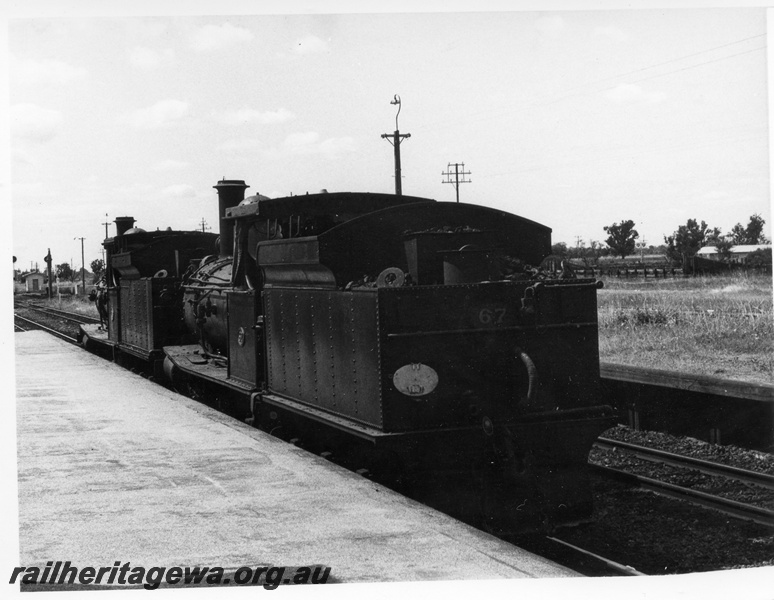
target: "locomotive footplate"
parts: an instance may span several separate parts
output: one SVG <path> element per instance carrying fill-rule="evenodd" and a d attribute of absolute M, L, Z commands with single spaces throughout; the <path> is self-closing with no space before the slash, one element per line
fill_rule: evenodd
<path fill-rule="evenodd" d="M 255 388 L 241 381 L 228 377 L 227 359 L 207 354 L 197 343 L 192 345 L 172 346 L 164 347 L 163 351 L 166 355 L 164 368 L 167 375 L 174 384 L 177 377 L 177 370 L 184 373 L 193 374 L 210 383 L 227 387 L 231 391 L 248 396 Z"/>
<path fill-rule="evenodd" d="M 159 360 L 164 357 L 162 351 L 158 349 L 148 349 L 139 347 L 123 342 L 109 339 L 107 331 L 96 324 L 79 324 L 78 341 L 88 349 L 93 349 L 93 344 L 99 344 L 138 358 L 147 363 L 151 363 L 156 360 Z"/>
<path fill-rule="evenodd" d="M 483 425 L 438 429 L 427 429 L 398 432 L 387 432 L 334 415 L 297 401 L 273 394 L 263 394 L 259 396 L 261 402 L 293 413 L 366 440 L 383 450 L 396 451 L 409 447 L 437 445 L 447 458 L 454 457 L 457 452 L 449 453 L 450 445 L 460 440 L 477 440 L 492 437 L 497 431 L 508 430 L 520 439 L 530 439 L 531 447 L 541 450 L 546 446 L 553 447 L 549 455 L 556 456 L 558 446 L 571 453 L 566 436 L 575 437 L 581 430 L 599 430 L 594 439 L 603 431 L 615 425 L 617 420 L 611 407 L 605 405 L 561 411 L 526 414 L 507 423 L 493 425 L 493 433 L 488 433 Z"/>
<path fill-rule="evenodd" d="M 109 339 L 107 329 L 98 324 L 80 324 L 79 327 L 78 338 L 77 336 L 78 342 L 88 348 L 91 341 L 92 342 L 110 347 L 116 346 L 117 342 Z"/>

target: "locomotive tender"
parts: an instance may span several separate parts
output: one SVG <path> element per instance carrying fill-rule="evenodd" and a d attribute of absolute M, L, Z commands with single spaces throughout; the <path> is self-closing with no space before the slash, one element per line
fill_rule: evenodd
<path fill-rule="evenodd" d="M 106 240 L 108 331 L 82 325 L 84 344 L 110 349 L 116 359 L 132 357 L 152 365 L 157 376 L 163 371 L 174 386 L 285 438 L 299 438 L 312 449 L 331 451 L 346 464 L 368 468 L 379 480 L 408 489 L 415 498 L 497 531 L 518 531 L 581 519 L 591 513 L 586 461 L 591 445 L 601 432 L 614 424 L 610 407 L 600 405 L 596 281 L 571 278 L 555 270 L 534 268 L 550 254 L 550 229 L 526 219 L 487 207 L 376 193 L 323 193 L 272 199 L 257 194 L 246 198 L 242 180 L 218 181 L 220 232 L 217 248 L 214 233 L 125 230 L 131 219 L 117 219 L 117 236 Z"/>

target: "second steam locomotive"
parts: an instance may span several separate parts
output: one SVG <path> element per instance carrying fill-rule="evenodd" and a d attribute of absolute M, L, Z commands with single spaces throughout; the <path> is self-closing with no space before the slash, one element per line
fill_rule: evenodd
<path fill-rule="evenodd" d="M 412 496 L 463 519 L 499 531 L 521 531 L 580 519 L 589 515 L 591 504 L 586 463 L 590 447 L 601 432 L 614 424 L 611 408 L 600 404 L 596 280 L 568 278 L 557 270 L 536 267 L 551 253 L 550 229 L 519 216 L 480 206 L 376 193 L 323 193 L 272 199 L 258 194 L 245 198 L 246 184 L 239 180 L 222 180 L 216 184 L 220 215 L 220 235 L 174 231 L 147 232 L 131 227 L 133 219 L 117 219 L 117 235 L 106 240 L 106 328 L 82 326 L 84 344 L 110 351 L 115 359 L 143 362 L 179 389 L 316 452 L 330 452 L 345 465 L 368 470 L 378 480 L 410 491 Z"/>

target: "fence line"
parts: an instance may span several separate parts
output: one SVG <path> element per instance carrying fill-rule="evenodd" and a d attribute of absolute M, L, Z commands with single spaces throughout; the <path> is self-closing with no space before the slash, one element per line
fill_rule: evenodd
<path fill-rule="evenodd" d="M 603 276 L 621 278 L 646 278 L 650 277 L 655 278 L 680 277 L 686 276 L 680 268 L 648 268 L 644 267 L 640 268 L 635 267 L 633 268 L 607 268 L 577 267 L 573 266 L 572 269 L 576 275 L 584 277 L 594 277 Z"/>
<path fill-rule="evenodd" d="M 739 272 L 772 275 L 772 265 L 736 267 L 721 271 L 711 271 L 699 268 L 692 272 L 684 272 L 682 268 L 664 267 L 660 268 L 656 267 L 651 268 L 645 267 L 582 267 L 571 265 L 572 271 L 578 276 L 592 278 L 602 276 L 621 278 L 679 278 L 703 275 Z"/>

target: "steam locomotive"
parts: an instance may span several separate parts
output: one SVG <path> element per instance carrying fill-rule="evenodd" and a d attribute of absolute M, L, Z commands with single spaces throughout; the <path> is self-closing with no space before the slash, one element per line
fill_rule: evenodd
<path fill-rule="evenodd" d="M 182 231 L 145 231 L 133 227 L 132 217 L 117 218 L 115 237 L 105 240 L 107 271 L 101 297 L 107 326 L 82 325 L 81 338 L 85 346 L 103 350 L 122 363 L 140 362 L 176 388 L 284 438 L 333 455 L 352 468 L 362 467 L 378 480 L 409 491 L 417 499 L 495 531 L 523 531 L 586 518 L 591 512 L 591 501 L 586 462 L 592 442 L 614 422 L 612 408 L 600 404 L 596 280 L 573 278 L 545 258 L 550 254 L 550 229 L 525 218 L 481 206 L 378 193 L 320 193 L 277 198 L 246 194 L 244 180 L 218 181 L 220 234 Z"/>

